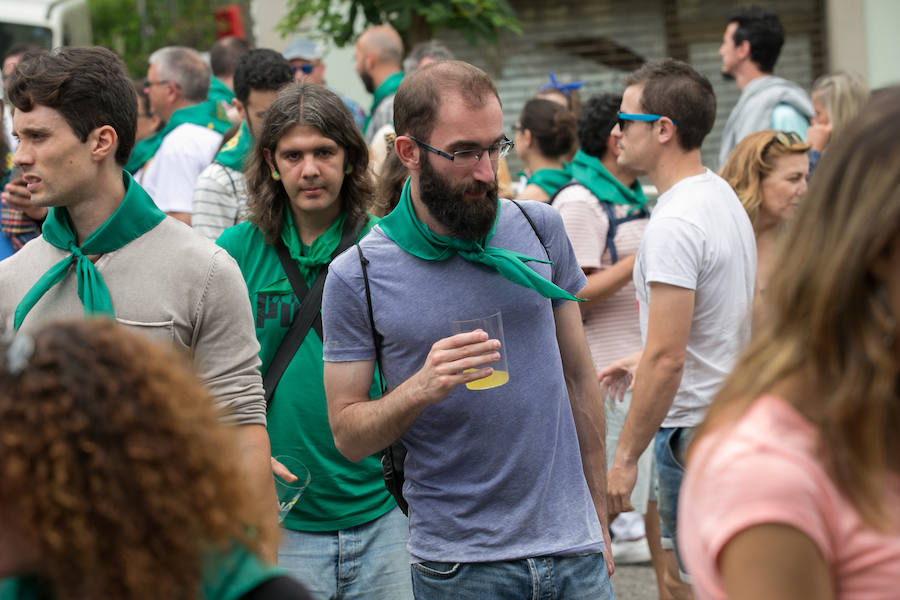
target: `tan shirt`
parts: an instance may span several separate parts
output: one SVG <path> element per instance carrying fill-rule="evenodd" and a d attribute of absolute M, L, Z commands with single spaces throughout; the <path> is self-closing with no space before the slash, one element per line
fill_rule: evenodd
<path fill-rule="evenodd" d="M 265 425 L 266 408 L 259 369 L 258 346 L 247 291 L 239 269 L 228 253 L 170 216 L 153 229 L 120 249 L 101 256 L 95 264 L 108 288 L 118 322 L 151 337 L 174 345 L 192 358 L 195 371 L 211 392 L 229 423 Z M 0 262 L 0 330 L 12 329 L 15 309 L 21 299 L 47 270 L 69 254 L 38 237 L 10 258 Z M 74 266 L 60 283 L 51 288 L 29 312 L 19 330 L 28 333 L 51 319 L 84 317 L 84 309 L 78 295 Z"/>

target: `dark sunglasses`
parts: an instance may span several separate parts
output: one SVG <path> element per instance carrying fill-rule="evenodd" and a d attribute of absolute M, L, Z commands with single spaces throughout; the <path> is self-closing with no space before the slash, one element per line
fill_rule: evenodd
<path fill-rule="evenodd" d="M 291 67 L 292 73 L 294 76 L 299 71 L 306 75 L 310 75 L 314 69 L 315 65 L 310 63 L 297 67 Z"/>
<path fill-rule="evenodd" d="M 783 147 L 790 150 L 804 151 L 809 149 L 808 145 L 798 133 L 791 131 L 777 131 L 763 149 L 762 154 L 764 156 L 771 146 L 776 142 Z"/>

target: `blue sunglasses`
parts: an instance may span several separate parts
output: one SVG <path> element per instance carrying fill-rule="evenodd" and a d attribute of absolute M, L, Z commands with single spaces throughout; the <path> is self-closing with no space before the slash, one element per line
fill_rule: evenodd
<path fill-rule="evenodd" d="M 617 113 L 617 120 L 620 130 L 624 131 L 625 124 L 632 121 L 654 122 L 660 119 L 665 118 L 661 115 L 651 114 L 623 113 Z M 676 126 L 678 125 L 677 121 L 665 116 Z"/>

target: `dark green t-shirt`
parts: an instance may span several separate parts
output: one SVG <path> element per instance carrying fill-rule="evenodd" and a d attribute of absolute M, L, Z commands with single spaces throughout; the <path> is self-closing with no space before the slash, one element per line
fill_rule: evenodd
<path fill-rule="evenodd" d="M 284 520 L 283 527 L 301 531 L 333 531 L 369 523 L 397 505 L 384 486 L 379 455 L 373 455 L 357 463 L 350 462 L 336 449 L 328 421 L 323 381 L 323 345 L 318 335 L 312 327 L 296 354 L 287 367 L 272 396 L 267 415 L 272 456 L 288 455 L 301 459 L 310 471 L 310 483 L 300 500 Z M 273 245 L 266 244 L 260 230 L 248 221 L 227 229 L 217 241 L 237 261 L 247 285 L 254 315 L 263 373 L 267 370 L 300 304 L 293 292 Z M 362 230 L 360 238 L 377 222 L 373 216 Z M 374 380 L 370 395 L 377 397 L 381 391 Z"/>

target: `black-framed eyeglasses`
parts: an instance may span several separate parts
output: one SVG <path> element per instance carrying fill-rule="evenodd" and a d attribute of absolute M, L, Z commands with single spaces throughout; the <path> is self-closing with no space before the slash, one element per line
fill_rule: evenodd
<path fill-rule="evenodd" d="M 171 80 L 161 80 L 156 82 L 152 82 L 148 80 L 148 81 L 145 82 L 145 88 L 149 88 L 155 85 L 166 85 L 171 82 L 169 81 Z"/>
<path fill-rule="evenodd" d="M 638 121 L 651 123 L 663 118 L 668 118 L 677 127 L 678 123 L 669 117 L 662 116 L 664 115 L 632 113 L 621 113 L 617 113 L 617 123 L 621 131 L 624 131 L 625 125 L 629 122 L 634 121 Z"/>
<path fill-rule="evenodd" d="M 458 151 L 451 153 L 444 152 L 428 145 L 412 136 L 407 136 L 418 145 L 425 150 L 433 153 L 452 161 L 453 165 L 459 168 L 471 168 L 480 162 L 482 156 L 486 153 L 491 161 L 494 162 L 506 156 L 515 145 L 511 140 L 505 139 L 498 143 L 489 147 L 464 150 Z"/>
<path fill-rule="evenodd" d="M 777 142 L 783 147 L 790 150 L 805 151 L 809 149 L 809 146 L 800 135 L 792 131 L 776 131 L 771 140 L 764 146 L 762 153 L 763 157 L 772 145 Z"/>

